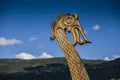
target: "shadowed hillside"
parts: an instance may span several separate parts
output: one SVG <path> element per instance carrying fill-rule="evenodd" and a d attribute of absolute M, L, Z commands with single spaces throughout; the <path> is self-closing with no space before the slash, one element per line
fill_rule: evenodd
<path fill-rule="evenodd" d="M 70 73 L 65 58 L 53 58 L 51 59 L 43 59 L 27 60 L 11 59 L 0 59 L 0 80 L 71 80 Z M 89 75 L 91 80 L 119 80 L 120 78 L 120 58 L 117 59 L 112 61 L 95 60 L 83 60 L 84 63 Z"/>

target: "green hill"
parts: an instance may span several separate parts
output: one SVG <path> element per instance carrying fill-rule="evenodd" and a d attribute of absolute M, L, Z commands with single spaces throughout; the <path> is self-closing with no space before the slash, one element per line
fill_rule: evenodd
<path fill-rule="evenodd" d="M 28 60 L 12 59 L 0 59 L 0 80 L 71 80 L 71 79 L 67 63 L 65 59 L 66 58 L 53 58 L 51 59 L 38 59 Z M 91 80 L 120 80 L 120 58 L 119 58 L 112 61 L 95 60 L 83 60 L 84 63 L 88 73 Z"/>

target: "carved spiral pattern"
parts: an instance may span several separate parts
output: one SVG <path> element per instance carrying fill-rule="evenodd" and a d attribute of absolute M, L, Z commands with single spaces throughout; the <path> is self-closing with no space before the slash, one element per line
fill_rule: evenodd
<path fill-rule="evenodd" d="M 75 18 L 71 16 L 66 16 L 68 17 L 64 17 L 63 21 L 62 19 L 62 24 L 64 24 L 64 25 L 69 27 L 73 25 L 75 21 Z"/>

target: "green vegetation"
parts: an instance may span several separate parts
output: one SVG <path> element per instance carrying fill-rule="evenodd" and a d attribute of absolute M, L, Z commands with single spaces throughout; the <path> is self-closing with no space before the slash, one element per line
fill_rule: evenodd
<path fill-rule="evenodd" d="M 53 58 L 51 59 L 38 59 L 28 60 L 12 59 L 0 59 L 0 80 L 71 80 L 70 74 L 67 63 L 65 59 L 66 58 Z M 84 63 L 89 75 L 91 80 L 116 80 L 120 79 L 120 58 L 117 59 L 112 61 L 95 60 L 83 60 Z"/>

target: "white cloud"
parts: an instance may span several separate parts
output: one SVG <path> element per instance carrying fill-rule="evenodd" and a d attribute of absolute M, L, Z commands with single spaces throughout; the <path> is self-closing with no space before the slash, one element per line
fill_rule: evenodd
<path fill-rule="evenodd" d="M 4 46 L 17 44 L 21 44 L 23 42 L 21 40 L 13 39 L 15 38 L 11 39 L 7 39 L 3 37 L 0 37 L 0 46 Z"/>
<path fill-rule="evenodd" d="M 24 52 L 17 54 L 15 57 L 19 59 L 27 59 L 25 60 L 31 59 L 35 59 L 36 57 L 34 55 Z"/>
<path fill-rule="evenodd" d="M 120 58 L 120 55 L 113 55 L 113 59 L 112 57 L 113 60 L 117 58 Z"/>
<path fill-rule="evenodd" d="M 37 37 L 30 37 L 29 41 L 33 41 L 37 40 Z"/>
<path fill-rule="evenodd" d="M 48 58 L 52 58 L 55 57 L 51 55 L 45 52 L 44 52 L 39 56 L 35 57 L 35 56 L 29 53 L 23 52 L 21 53 L 20 53 L 16 55 L 15 54 L 15 58 L 28 60 L 31 59 L 39 59 Z"/>
<path fill-rule="evenodd" d="M 43 52 L 42 55 L 41 55 L 37 58 L 52 58 L 55 57 L 51 55 L 46 53 L 47 52 Z"/>
<path fill-rule="evenodd" d="M 113 60 L 119 58 L 120 58 L 120 55 L 113 55 L 111 59 L 109 57 L 105 57 L 104 60 L 107 61 Z"/>
<path fill-rule="evenodd" d="M 93 26 L 92 30 L 99 30 L 100 28 L 101 27 L 97 24 L 94 26 Z"/>
<path fill-rule="evenodd" d="M 109 57 L 105 57 L 104 60 L 106 61 L 110 61 Z"/>

